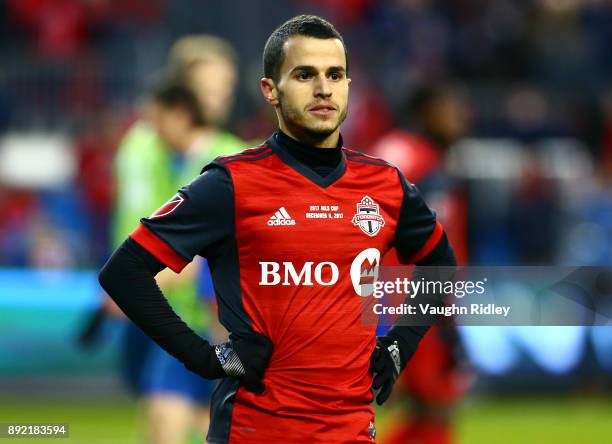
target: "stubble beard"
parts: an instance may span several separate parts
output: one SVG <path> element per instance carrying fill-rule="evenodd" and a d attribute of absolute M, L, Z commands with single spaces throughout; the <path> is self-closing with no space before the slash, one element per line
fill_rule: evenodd
<path fill-rule="evenodd" d="M 335 125 L 329 127 L 324 127 L 308 126 L 307 123 L 308 116 L 306 111 L 299 110 L 289 105 L 286 101 L 284 96 L 281 92 L 279 95 L 280 111 L 285 124 L 293 133 L 302 137 L 308 140 L 324 139 L 335 131 L 342 124 L 346 117 L 348 108 L 346 105 L 341 111 Z"/>

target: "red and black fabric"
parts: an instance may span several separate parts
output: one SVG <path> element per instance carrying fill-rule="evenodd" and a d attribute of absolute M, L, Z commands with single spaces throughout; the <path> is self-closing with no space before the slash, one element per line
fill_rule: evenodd
<path fill-rule="evenodd" d="M 268 389 L 261 395 L 248 392 L 233 381 L 223 381 L 213 395 L 209 443 L 272 442 L 371 442 L 374 425 L 371 388 L 370 358 L 376 342 L 376 326 L 362 322 L 364 298 L 356 293 L 350 275 L 351 266 L 362 251 L 376 249 L 380 258 L 391 248 L 395 248 L 406 262 L 423 260 L 443 238 L 443 230 L 415 187 L 409 183 L 395 167 L 382 160 L 343 148 L 338 151 L 339 162 L 322 173 L 304 164 L 287 148 L 286 135 L 276 132 L 263 146 L 218 159 L 206 168 L 202 175 L 180 191 L 183 202 L 164 216 L 144 218 L 131 237 L 159 260 L 177 272 L 197 254 L 208 258 L 217 298 L 220 322 L 231 332 L 259 332 L 272 340 L 274 351 L 263 381 Z M 262 263 L 294 266 L 296 275 L 279 273 L 283 281 L 274 286 L 263 280 Z M 299 272 L 320 266 L 317 278 L 307 279 Z M 410 339 L 419 342 L 422 331 Z M 369 214 L 368 218 L 355 218 L 360 214 Z"/>

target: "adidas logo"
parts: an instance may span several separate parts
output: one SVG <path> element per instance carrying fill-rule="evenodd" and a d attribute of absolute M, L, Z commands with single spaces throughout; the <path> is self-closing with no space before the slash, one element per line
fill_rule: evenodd
<path fill-rule="evenodd" d="M 295 225 L 296 221 L 293 219 L 291 217 L 284 207 L 281 207 L 275 214 L 271 216 L 267 222 L 267 225 L 272 226 L 291 225 Z"/>

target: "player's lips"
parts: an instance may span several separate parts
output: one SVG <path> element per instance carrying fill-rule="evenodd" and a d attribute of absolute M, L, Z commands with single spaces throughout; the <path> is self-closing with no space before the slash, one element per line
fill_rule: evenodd
<path fill-rule="evenodd" d="M 337 109 L 334 105 L 330 104 L 320 104 L 310 107 L 308 111 L 312 113 L 317 115 L 326 116 L 334 113 L 338 110 Z"/>

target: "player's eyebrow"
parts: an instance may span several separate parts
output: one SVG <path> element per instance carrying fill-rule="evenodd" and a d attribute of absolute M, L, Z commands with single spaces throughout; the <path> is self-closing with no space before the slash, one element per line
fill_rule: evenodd
<path fill-rule="evenodd" d="M 299 65 L 293 68 L 292 67 L 291 73 L 298 72 L 318 72 L 318 70 L 315 66 L 309 65 Z M 342 66 L 332 66 L 328 68 L 327 67 L 326 72 L 339 72 L 344 73 L 346 69 Z"/>
<path fill-rule="evenodd" d="M 291 70 L 291 73 L 298 72 L 298 71 L 309 72 L 316 72 L 317 70 L 314 66 L 308 65 L 298 65 Z"/>

